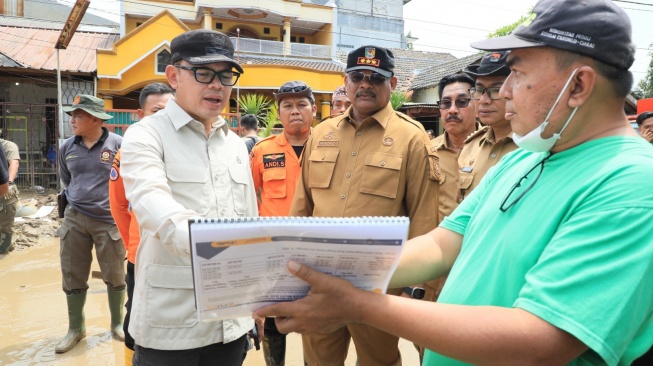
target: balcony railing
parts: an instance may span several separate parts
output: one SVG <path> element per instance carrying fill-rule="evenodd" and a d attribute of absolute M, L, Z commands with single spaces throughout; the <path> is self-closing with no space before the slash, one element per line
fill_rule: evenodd
<path fill-rule="evenodd" d="M 139 121 L 138 115 L 136 110 L 116 109 L 109 109 L 105 112 L 113 116 L 113 118 L 107 121 L 104 125 L 109 131 L 117 134 L 123 136 L 128 127 Z M 222 115 L 231 130 L 238 133 L 238 128 L 239 114 L 233 113 L 223 113 Z"/>
<path fill-rule="evenodd" d="M 251 53 L 258 53 L 262 54 L 283 56 L 283 52 L 284 46 L 283 42 L 263 40 L 240 38 L 240 40 L 236 37 L 230 37 L 236 51 Z M 329 59 L 331 56 L 331 47 L 322 45 L 299 43 L 291 43 L 291 56 Z"/>

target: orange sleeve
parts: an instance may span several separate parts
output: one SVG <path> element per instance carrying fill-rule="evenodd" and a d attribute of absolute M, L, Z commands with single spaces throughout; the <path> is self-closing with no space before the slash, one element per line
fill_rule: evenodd
<path fill-rule="evenodd" d="M 262 183 L 262 178 L 261 174 L 259 161 L 263 147 L 260 143 L 253 148 L 250 157 L 250 166 L 254 184 L 255 192 L 258 198 L 258 205 L 260 210 L 260 198 Z"/>
<path fill-rule="evenodd" d="M 120 175 L 120 149 L 114 159 L 110 175 L 109 186 L 109 194 L 110 210 L 123 240 L 124 245 L 128 250 L 130 225 L 131 221 L 131 215 L 129 211 L 129 202 L 126 197 L 122 178 Z"/>

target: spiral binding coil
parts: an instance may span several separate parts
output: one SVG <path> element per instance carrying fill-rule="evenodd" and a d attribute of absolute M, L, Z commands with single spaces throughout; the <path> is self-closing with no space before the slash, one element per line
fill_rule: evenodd
<path fill-rule="evenodd" d="M 189 220 L 191 224 L 234 224 L 238 225 L 247 224 L 265 225 L 284 224 L 300 224 L 323 225 L 358 225 L 362 224 L 369 225 L 378 225 L 397 224 L 409 222 L 409 218 L 402 216 L 380 216 L 342 217 L 312 217 L 290 216 L 286 217 L 278 216 L 269 216 L 267 217 L 249 217 L 227 218 L 210 218 L 212 219 L 198 218 Z"/>

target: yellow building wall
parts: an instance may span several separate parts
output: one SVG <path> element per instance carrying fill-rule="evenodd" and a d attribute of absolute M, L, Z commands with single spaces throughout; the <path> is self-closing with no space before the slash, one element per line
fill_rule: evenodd
<path fill-rule="evenodd" d="M 279 41 L 283 40 L 281 34 L 282 29 L 281 25 L 277 24 L 259 23 L 244 21 L 243 20 L 237 21 L 229 20 L 218 18 L 213 18 L 212 29 L 220 31 L 224 33 L 231 32 L 236 35 L 236 29 L 240 27 L 241 31 L 245 28 L 257 34 L 260 39 Z M 215 23 L 220 22 L 223 26 L 221 30 L 215 28 Z M 270 34 L 264 34 L 264 28 L 270 28 Z"/>
<path fill-rule="evenodd" d="M 112 50 L 98 50 L 98 93 L 105 96 L 116 95 L 123 95 L 156 81 L 166 82 L 165 75 L 155 73 L 156 55 L 161 49 L 168 49 L 171 40 L 190 28 L 201 28 L 201 26 L 183 23 L 165 10 L 135 29 L 136 18 L 127 20 L 134 29 L 114 44 Z M 302 80 L 313 88 L 319 113 L 324 117 L 324 108 L 321 103 L 322 100 L 330 100 L 330 94 L 338 86 L 342 84 L 342 74 L 338 72 L 328 72 L 281 65 L 243 65 L 245 72 L 239 81 L 241 92 L 248 90 L 267 90 L 270 95 L 284 83 L 291 80 Z M 263 36 L 263 27 L 269 25 L 246 22 L 224 21 L 222 30 L 225 31 L 234 26 L 247 27 Z M 321 42 L 330 42 L 331 37 L 329 31 L 319 32 L 313 37 L 305 36 L 309 44 L 314 37 Z M 271 36 L 281 36 L 281 27 L 271 27 Z M 221 19 L 213 17 L 212 26 Z M 232 97 L 236 98 L 235 89 Z"/>
<path fill-rule="evenodd" d="M 323 26 L 319 31 L 314 34 L 313 41 L 314 42 L 310 42 L 314 44 L 327 45 L 332 45 L 333 36 L 332 33 L 332 25 L 330 24 L 326 24 L 328 25 Z"/>
<path fill-rule="evenodd" d="M 103 81 L 110 81 L 106 84 L 102 83 L 98 83 L 98 93 L 105 94 L 109 93 L 119 95 L 124 95 L 134 90 L 139 89 L 152 82 L 162 82 L 167 83 L 166 75 L 155 73 L 155 65 L 156 59 L 155 54 L 151 54 L 122 74 L 122 79 L 100 79 Z"/>
<path fill-rule="evenodd" d="M 277 41 L 282 41 L 282 26 L 277 24 L 273 24 L 243 21 L 236 21 L 219 18 L 214 17 L 211 23 L 211 28 L 224 33 L 236 34 L 236 28 L 247 29 L 255 33 L 259 39 Z M 332 38 L 330 33 L 331 25 L 329 24 L 321 30 L 312 35 L 294 33 L 291 27 L 291 35 L 297 37 L 297 42 L 299 42 L 299 37 L 304 37 L 304 43 L 309 44 L 331 45 Z M 144 23 L 144 20 L 140 18 L 135 18 L 127 17 L 125 27 L 127 34 L 137 28 L 137 23 Z M 202 21 L 200 24 L 188 23 L 183 23 L 190 29 L 202 29 L 204 26 Z M 216 29 L 216 23 L 222 23 L 222 29 Z M 270 34 L 264 34 L 264 28 L 270 28 Z"/>
<path fill-rule="evenodd" d="M 137 23 L 141 23 L 142 24 L 146 22 L 146 20 L 139 18 L 127 17 L 125 20 L 125 34 L 128 34 L 133 31 L 137 28 Z M 198 24 L 190 23 L 184 23 L 188 28 L 192 30 L 204 28 L 202 23 Z"/>
<path fill-rule="evenodd" d="M 276 90 L 285 82 L 293 80 L 301 80 L 311 87 L 315 91 L 325 91 L 332 92 L 335 88 L 343 84 L 342 74 L 338 72 L 328 72 L 276 65 L 271 66 L 265 65 L 243 65 L 245 73 L 241 77 L 239 83 L 241 88 L 261 88 L 268 87 Z"/>
<path fill-rule="evenodd" d="M 112 50 L 97 50 L 97 56 L 98 76 L 120 76 L 120 72 L 125 72 L 135 61 L 143 57 L 144 53 L 156 51 L 163 41 L 169 43 L 174 38 L 188 29 L 185 25 L 174 18 L 166 10 L 164 12 L 153 18 L 134 31 L 128 34 L 114 44 Z"/>

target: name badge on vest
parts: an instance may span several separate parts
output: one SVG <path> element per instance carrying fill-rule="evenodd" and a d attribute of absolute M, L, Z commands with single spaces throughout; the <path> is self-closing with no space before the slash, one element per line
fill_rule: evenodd
<path fill-rule="evenodd" d="M 273 154 L 269 154 L 263 155 L 263 157 L 264 169 L 273 168 L 285 167 L 285 153 L 277 153 Z"/>

